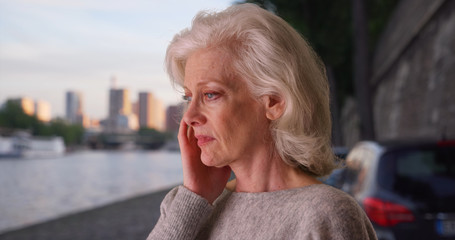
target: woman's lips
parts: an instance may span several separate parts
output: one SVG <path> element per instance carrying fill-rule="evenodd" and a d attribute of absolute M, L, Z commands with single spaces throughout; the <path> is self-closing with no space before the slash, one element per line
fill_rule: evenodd
<path fill-rule="evenodd" d="M 197 142 L 198 146 L 202 146 L 208 144 L 210 142 L 215 140 L 215 138 L 209 136 L 203 135 L 197 135 L 195 136 L 198 141 Z"/>

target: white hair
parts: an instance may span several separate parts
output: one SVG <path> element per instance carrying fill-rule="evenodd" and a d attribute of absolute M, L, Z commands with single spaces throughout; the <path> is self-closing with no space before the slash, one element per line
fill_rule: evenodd
<path fill-rule="evenodd" d="M 206 48 L 224 48 L 231 57 L 231 68 L 235 74 L 245 80 L 251 92 L 258 98 L 265 95 L 273 95 L 278 96 L 285 101 L 286 106 L 283 115 L 272 123 L 270 130 L 274 140 L 274 145 L 278 154 L 289 165 L 297 167 L 314 176 L 323 176 L 329 174 L 336 166 L 331 146 L 331 121 L 329 105 L 329 88 L 324 66 L 317 55 L 299 33 L 281 18 L 253 4 L 241 4 L 232 6 L 221 12 L 200 12 L 195 16 L 191 28 L 182 31 L 174 37 L 167 50 L 166 57 L 166 68 L 174 85 L 183 85 L 186 61 L 194 51 Z"/>

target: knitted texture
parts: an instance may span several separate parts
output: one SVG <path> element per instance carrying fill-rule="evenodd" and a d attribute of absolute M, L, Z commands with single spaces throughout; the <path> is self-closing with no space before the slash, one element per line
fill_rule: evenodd
<path fill-rule="evenodd" d="M 376 235 L 370 222 L 363 211 L 353 198 L 341 191 L 323 184 L 316 184 L 305 187 L 272 192 L 252 193 L 238 193 L 225 190 L 212 207 L 207 201 L 182 186 L 173 189 L 165 198 L 161 206 L 161 218 L 147 240 L 167 239 L 267 239 L 376 239 Z"/>

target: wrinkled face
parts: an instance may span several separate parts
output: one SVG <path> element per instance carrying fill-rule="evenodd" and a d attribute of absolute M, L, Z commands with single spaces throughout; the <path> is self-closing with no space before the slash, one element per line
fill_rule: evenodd
<path fill-rule="evenodd" d="M 261 148 L 265 148 L 269 138 L 269 122 L 266 116 L 263 104 L 250 93 L 244 80 L 231 73 L 229 56 L 224 51 L 215 49 L 202 49 L 194 53 L 188 58 L 185 69 L 184 87 L 185 93 L 184 97 L 188 102 L 188 107 L 183 117 L 185 122 L 194 129 L 195 136 L 201 151 L 201 161 L 208 166 L 222 167 L 237 161 L 250 158 Z"/>

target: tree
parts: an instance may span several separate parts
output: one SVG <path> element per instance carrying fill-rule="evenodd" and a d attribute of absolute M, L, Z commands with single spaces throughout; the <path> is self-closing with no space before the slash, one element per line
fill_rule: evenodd
<path fill-rule="evenodd" d="M 49 125 L 51 135 L 61 136 L 63 139 L 66 145 L 74 145 L 81 144 L 82 142 L 82 138 L 84 134 L 84 129 L 81 125 L 73 124 L 68 124 L 65 120 L 61 119 L 57 118 L 59 119 L 52 120 Z"/>
<path fill-rule="evenodd" d="M 352 0 L 354 35 L 354 81 L 358 110 L 361 121 L 360 132 L 363 139 L 375 139 L 373 119 L 371 93 L 371 87 L 369 83 L 370 68 L 370 62 L 368 46 L 368 37 L 365 4 L 364 0 Z"/>
<path fill-rule="evenodd" d="M 12 100 L 8 100 L 4 105 L 0 112 L 0 126 L 6 128 L 30 129 L 39 125 L 39 121 L 36 117 L 28 115 L 23 111 L 23 109 L 19 103 Z"/>
<path fill-rule="evenodd" d="M 31 116 L 26 114 L 23 110 L 21 106 L 15 101 L 10 100 L 5 103 L 3 107 L 0 111 L 0 127 L 11 129 L 20 129 L 29 130 L 32 135 L 37 136 L 61 136 L 64 140 L 65 144 L 68 145 L 80 144 L 84 133 L 84 128 L 80 125 L 72 125 L 67 123 L 62 119 L 57 119 L 53 120 L 49 123 L 45 123 L 41 121 L 35 116 Z"/>

